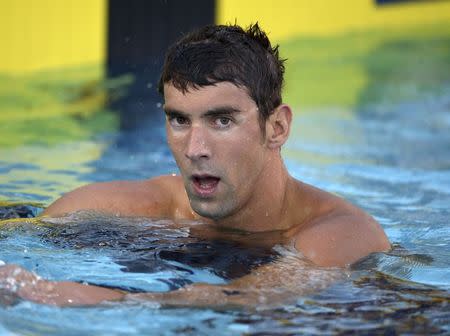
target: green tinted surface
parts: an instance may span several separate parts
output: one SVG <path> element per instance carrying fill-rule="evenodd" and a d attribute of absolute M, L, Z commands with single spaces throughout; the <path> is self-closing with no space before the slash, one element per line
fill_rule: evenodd
<path fill-rule="evenodd" d="M 84 67 L 35 73 L 29 75 L 17 76 L 0 75 L 0 147 L 7 147 L 31 144 L 55 145 L 63 142 L 86 139 L 100 132 L 110 131 L 116 128 L 116 116 L 112 113 L 107 113 L 104 108 L 106 96 L 106 85 L 102 78 L 102 70 L 100 66 L 86 66 Z"/>
<path fill-rule="evenodd" d="M 314 38 L 300 37 L 282 42 L 280 48 L 282 56 L 288 59 L 286 65 L 286 77 L 284 101 L 297 108 L 330 106 L 351 107 L 383 102 L 394 103 L 411 99 L 420 98 L 429 93 L 439 93 L 450 81 L 450 22 L 441 24 L 419 27 L 403 28 L 398 30 L 361 32 L 332 37 Z"/>

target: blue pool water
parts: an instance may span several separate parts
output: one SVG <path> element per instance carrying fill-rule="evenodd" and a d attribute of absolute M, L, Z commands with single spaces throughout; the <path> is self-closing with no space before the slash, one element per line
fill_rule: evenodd
<path fill-rule="evenodd" d="M 450 328 L 450 159 L 450 95 L 443 94 L 401 103 L 380 104 L 359 109 L 330 108 L 305 111 L 296 114 L 290 139 L 283 152 L 288 170 L 297 178 L 344 197 L 368 211 L 381 223 L 395 247 L 392 253 L 376 255 L 355 265 L 346 278 L 317 293 L 297 297 L 290 304 L 244 309 L 165 308 L 143 303 L 106 304 L 96 307 L 61 308 L 41 305 L 0 296 L 0 335 L 76 335 L 85 334 L 108 335 L 179 335 L 294 334 L 328 335 L 337 334 L 450 334 Z M 2 222 L 0 229 L 0 259 L 10 263 L 17 263 L 49 279 L 68 279 L 144 291 L 165 291 L 193 282 L 226 283 L 232 277 L 225 271 L 247 263 L 238 275 L 278 255 L 280 251 L 247 248 L 233 243 L 200 241 L 191 235 L 187 224 L 175 227 L 168 221 L 81 215 L 47 224 L 24 219 Z M 0 200 L 34 204 L 36 211 L 66 191 L 88 182 L 116 179 L 140 179 L 178 171 L 164 140 L 163 127 L 155 126 L 145 132 L 122 134 L 100 134 L 94 139 L 49 146 L 31 145 L 0 149 Z M 226 263 L 215 262 L 226 254 Z"/>

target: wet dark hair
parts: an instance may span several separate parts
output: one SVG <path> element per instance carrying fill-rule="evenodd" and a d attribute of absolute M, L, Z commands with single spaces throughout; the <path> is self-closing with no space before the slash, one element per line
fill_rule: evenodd
<path fill-rule="evenodd" d="M 192 88 L 196 89 L 200 87 L 211 85 L 221 82 L 230 82 L 237 86 L 246 88 L 250 97 L 254 100 L 259 110 L 260 121 L 261 127 L 276 107 L 280 105 L 282 101 L 281 92 L 283 84 L 284 60 L 279 57 L 278 45 L 273 47 L 264 31 L 256 23 L 245 29 L 237 25 L 212 25 L 204 27 L 187 34 L 169 48 L 166 57 L 158 87 L 158 91 L 164 95 L 164 84 L 169 82 L 178 89 L 185 92 Z"/>

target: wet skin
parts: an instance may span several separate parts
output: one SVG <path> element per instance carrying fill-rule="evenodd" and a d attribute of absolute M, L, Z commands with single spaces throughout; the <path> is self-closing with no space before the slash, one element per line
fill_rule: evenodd
<path fill-rule="evenodd" d="M 258 108 L 245 89 L 223 81 L 215 85 L 199 88 L 191 87 L 184 93 L 168 83 L 164 87 L 167 137 L 169 145 L 181 172 L 181 176 L 164 176 L 145 181 L 124 181 L 92 184 L 70 192 L 47 208 L 43 216 L 59 216 L 79 210 L 91 210 L 127 216 L 142 216 L 178 219 L 193 219 L 210 226 L 212 230 L 197 228 L 196 235 L 205 237 L 220 236 L 220 229 L 238 229 L 252 234 L 243 235 L 242 239 L 254 239 L 258 236 L 270 237 L 270 244 L 286 244 L 294 246 L 301 256 L 312 264 L 329 267 L 344 267 L 373 252 L 387 251 L 390 247 L 389 241 L 379 224 L 365 212 L 340 198 L 296 180 L 288 174 L 279 152 L 289 135 L 292 113 L 288 105 L 283 104 L 277 107 L 265 123 L 263 133 L 258 117 Z M 42 289 L 46 286 L 40 285 L 38 298 L 31 294 L 36 289 L 23 290 L 22 297 L 40 302 L 63 305 L 72 304 L 95 304 L 104 300 L 115 300 L 123 298 L 126 294 L 116 291 L 101 289 L 95 292 L 95 286 L 86 286 L 67 282 L 50 284 L 54 302 L 42 300 Z M 165 294 L 143 294 L 144 298 L 164 303 L 195 304 L 205 302 L 205 290 L 211 298 L 219 297 L 229 303 L 231 299 L 222 292 L 224 286 L 194 284 L 185 289 Z M 280 270 L 279 265 L 274 264 L 264 265 L 263 269 L 227 285 L 226 289 L 237 290 L 263 284 L 269 287 L 282 279 L 271 275 L 288 276 Z M 0 272 L 0 278 L 14 275 L 10 267 Z M 246 298 L 238 295 L 232 299 L 239 303 Z M 301 288 L 310 291 L 316 287 L 308 285 Z M 292 269 L 292 259 L 288 263 Z M 23 270 L 19 274 L 28 274 Z"/>

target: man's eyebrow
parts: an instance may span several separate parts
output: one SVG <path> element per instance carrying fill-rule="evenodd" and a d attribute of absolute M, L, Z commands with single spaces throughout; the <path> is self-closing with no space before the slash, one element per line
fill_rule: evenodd
<path fill-rule="evenodd" d="M 222 107 L 217 107 L 206 111 L 203 115 L 208 117 L 213 116 L 229 115 L 241 112 L 240 110 L 234 107 L 230 106 L 220 106 Z"/>
<path fill-rule="evenodd" d="M 171 116 L 175 115 L 180 116 L 187 116 L 188 114 L 184 112 L 173 109 L 167 108 L 164 107 L 164 111 L 166 115 Z"/>
<path fill-rule="evenodd" d="M 204 117 L 218 116 L 225 115 L 229 115 L 241 112 L 240 110 L 234 107 L 230 106 L 222 106 L 214 108 L 208 110 L 201 114 Z M 190 115 L 189 114 L 185 112 L 170 108 L 164 108 L 164 111 L 166 115 L 171 116 L 175 115 L 178 116 L 182 116 L 186 117 Z"/>

